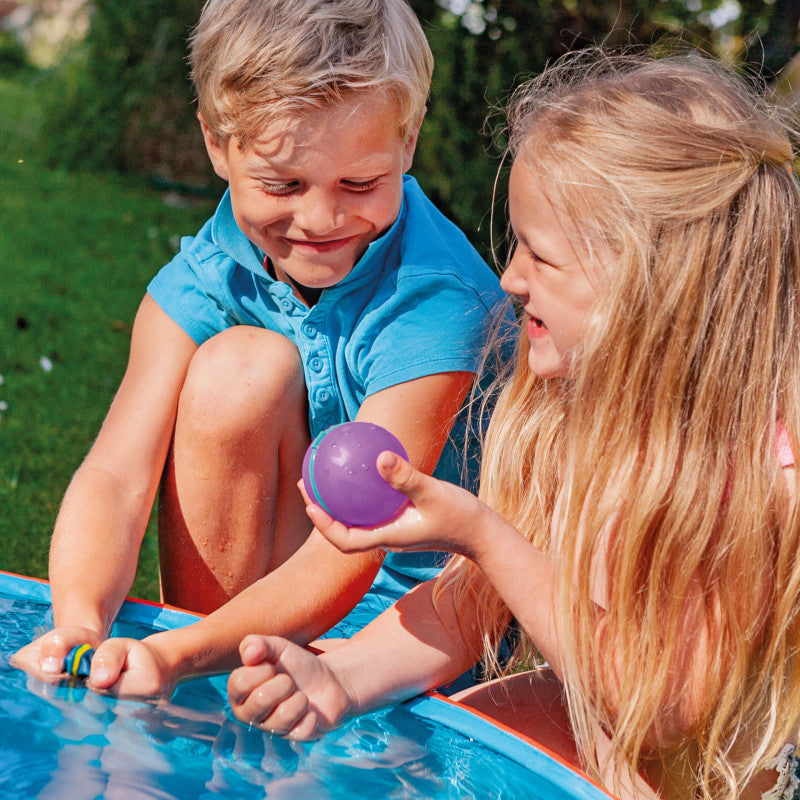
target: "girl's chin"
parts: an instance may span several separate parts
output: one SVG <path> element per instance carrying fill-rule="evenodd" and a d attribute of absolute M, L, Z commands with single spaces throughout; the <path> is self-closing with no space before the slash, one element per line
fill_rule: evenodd
<path fill-rule="evenodd" d="M 538 377 L 542 379 L 561 378 L 566 377 L 567 371 L 565 366 L 559 358 L 551 359 L 537 358 L 535 353 L 532 350 L 529 354 L 528 362 L 530 370 Z"/>

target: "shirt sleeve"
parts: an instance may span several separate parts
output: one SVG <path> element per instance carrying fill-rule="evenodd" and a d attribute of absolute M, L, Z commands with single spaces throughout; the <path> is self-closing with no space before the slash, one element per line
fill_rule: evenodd
<path fill-rule="evenodd" d="M 365 315 L 361 327 L 357 348 L 352 354 L 357 362 L 357 372 L 361 375 L 367 396 L 400 383 L 438 373 L 460 371 L 477 372 L 492 321 L 499 307 L 501 292 L 489 283 L 484 287 L 466 282 L 451 274 L 439 274 L 431 269 L 407 269 L 399 279 L 394 290 L 376 310 Z"/>
<path fill-rule="evenodd" d="M 148 286 L 147 291 L 160 307 L 199 345 L 216 334 L 236 324 L 222 290 L 223 282 L 211 279 L 214 273 L 203 258 L 202 241 L 188 237 L 183 238 L 180 252 L 156 274 Z M 221 265 L 216 265 L 218 271 Z"/>

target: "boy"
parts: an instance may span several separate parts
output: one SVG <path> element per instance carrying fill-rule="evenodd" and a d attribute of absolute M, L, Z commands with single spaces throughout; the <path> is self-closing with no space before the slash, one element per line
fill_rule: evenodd
<path fill-rule="evenodd" d="M 458 444 L 447 436 L 472 382 L 490 309 L 502 299 L 497 280 L 460 233 L 436 211 L 406 172 L 410 167 L 429 87 L 433 59 L 419 23 L 402 0 L 209 0 L 192 39 L 192 68 L 205 144 L 215 170 L 230 185 L 214 216 L 150 284 L 134 325 L 129 366 L 97 440 L 67 491 L 55 528 L 50 560 L 55 628 L 18 653 L 14 663 L 42 677 L 58 677 L 66 651 L 83 641 L 97 647 L 89 683 L 93 688 L 140 695 L 168 694 L 180 678 L 236 667 L 238 642 L 250 631 L 276 633 L 306 644 L 339 622 L 363 598 L 356 620 L 336 633 L 347 635 L 436 569 L 430 554 L 343 556 L 310 526 L 296 482 L 309 439 L 332 424 L 354 418 L 384 425 L 400 438 L 417 468 L 458 481 Z M 159 535 L 163 600 L 210 616 L 187 628 L 153 635 L 144 641 L 104 640 L 134 577 L 141 537 L 160 481 Z"/>

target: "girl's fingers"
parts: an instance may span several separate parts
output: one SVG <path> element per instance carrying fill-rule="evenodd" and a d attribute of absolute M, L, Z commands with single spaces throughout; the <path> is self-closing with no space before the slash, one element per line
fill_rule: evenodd
<path fill-rule="evenodd" d="M 298 488 L 307 505 L 312 503 L 312 501 L 309 497 L 305 489 L 305 484 L 302 478 L 297 483 Z"/>
<path fill-rule="evenodd" d="M 310 709 L 301 719 L 297 725 L 288 733 L 288 738 L 299 741 L 306 741 L 317 738 L 321 732 L 319 728 L 319 719 L 317 713 Z"/>
<path fill-rule="evenodd" d="M 274 666 L 266 662 L 258 665 L 239 668 L 232 671 L 228 679 L 228 692 L 231 703 L 237 705 L 243 705 L 260 686 L 275 677 L 276 673 Z"/>
<path fill-rule="evenodd" d="M 379 473 L 390 486 L 406 495 L 413 500 L 413 494 L 419 490 L 423 475 L 407 461 L 391 451 L 384 451 L 379 454 L 376 463 Z"/>
<path fill-rule="evenodd" d="M 229 680 L 228 691 L 230 703 L 235 715 L 240 721 L 271 733 L 282 735 L 289 733 L 302 719 L 308 708 L 308 701 L 305 695 L 298 691 L 294 682 L 288 674 L 272 672 L 271 677 L 265 677 L 260 667 L 248 667 L 236 671 L 236 673 L 251 673 L 247 675 L 233 674 Z"/>
<path fill-rule="evenodd" d="M 256 665 L 263 661 L 268 660 L 268 656 L 270 651 L 263 635 L 253 634 L 249 634 L 242 639 L 239 646 L 239 652 L 243 665 L 248 666 Z"/>
<path fill-rule="evenodd" d="M 297 690 L 294 684 L 287 675 L 277 675 L 268 685 L 267 697 L 257 699 L 263 712 L 260 720 L 254 719 L 260 728 L 279 735 L 285 735 L 291 732 L 302 720 L 308 709 L 308 700 L 305 694 Z"/>
<path fill-rule="evenodd" d="M 349 529 L 342 523 L 332 519 L 329 515 L 318 506 L 311 504 L 306 509 L 307 514 L 316 528 L 336 547 L 344 553 L 362 552 L 376 547 L 375 539 L 367 537 L 369 532 L 356 528 Z"/>

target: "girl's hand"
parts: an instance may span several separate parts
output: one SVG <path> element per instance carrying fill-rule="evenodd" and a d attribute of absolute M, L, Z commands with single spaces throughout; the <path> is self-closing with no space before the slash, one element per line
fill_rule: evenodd
<path fill-rule="evenodd" d="M 45 682 L 53 683 L 62 680 L 65 675 L 63 669 L 64 659 L 73 647 L 86 643 L 96 649 L 104 638 L 99 633 L 88 628 L 77 626 L 63 626 L 47 632 L 13 654 L 10 660 L 10 664 Z"/>
<path fill-rule="evenodd" d="M 380 474 L 391 486 L 406 495 L 410 502 L 399 515 L 386 524 L 373 528 L 348 528 L 342 523 L 332 519 L 324 510 L 310 501 L 300 482 L 300 487 L 308 504 L 306 511 L 312 521 L 328 540 L 345 553 L 366 551 L 380 547 L 389 550 L 441 550 L 461 554 L 478 561 L 480 557 L 483 534 L 492 527 L 494 513 L 484 504 L 464 489 L 424 474 L 394 453 L 387 451 L 379 455 L 376 463 Z"/>
<path fill-rule="evenodd" d="M 352 701 L 342 683 L 319 657 L 287 640 L 274 636 L 250 635 L 241 640 L 240 651 L 243 666 L 233 671 L 228 679 L 228 698 L 235 716 L 242 722 L 265 731 L 303 742 L 316 738 L 340 724 L 351 708 Z"/>

